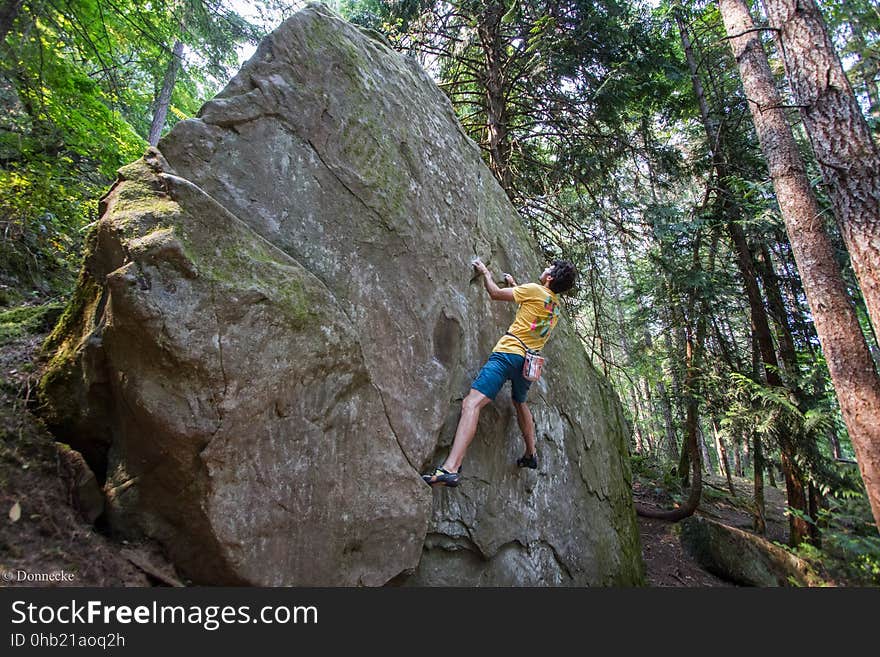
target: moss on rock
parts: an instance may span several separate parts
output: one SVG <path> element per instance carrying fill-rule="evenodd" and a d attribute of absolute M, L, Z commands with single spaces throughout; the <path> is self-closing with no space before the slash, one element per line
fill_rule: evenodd
<path fill-rule="evenodd" d="M 43 332 L 52 326 L 64 308 L 64 304 L 59 302 L 49 302 L 44 304 L 20 306 L 0 313 L 0 344 L 30 334 Z"/>

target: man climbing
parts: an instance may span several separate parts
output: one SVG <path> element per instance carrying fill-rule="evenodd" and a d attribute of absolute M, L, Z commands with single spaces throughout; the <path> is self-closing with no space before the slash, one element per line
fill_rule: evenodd
<path fill-rule="evenodd" d="M 422 476 L 427 484 L 454 487 L 459 485 L 461 465 L 466 451 L 475 435 L 480 412 L 494 398 L 507 380 L 511 381 L 513 403 L 525 444 L 525 454 L 516 462 L 519 467 L 537 468 L 537 458 L 534 423 L 525 399 L 531 383 L 523 375 L 523 366 L 527 349 L 538 351 L 543 348 L 558 320 L 559 312 L 558 296 L 573 287 L 576 275 L 575 267 L 569 261 L 556 261 L 541 274 L 538 283 L 530 283 L 518 286 L 510 273 L 503 276 L 509 287 L 501 288 L 496 284 L 490 271 L 478 258 L 471 264 L 483 277 L 484 287 L 492 300 L 519 303 L 515 318 L 508 331 L 496 344 L 491 355 L 478 374 L 462 404 L 462 411 L 451 450 L 443 464 L 431 473 Z"/>

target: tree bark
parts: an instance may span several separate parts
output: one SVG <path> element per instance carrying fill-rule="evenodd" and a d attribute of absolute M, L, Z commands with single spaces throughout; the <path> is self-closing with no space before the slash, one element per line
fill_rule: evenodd
<path fill-rule="evenodd" d="M 711 146 L 719 141 L 716 131 L 711 124 L 708 106 L 698 72 L 696 61 L 685 22 L 677 6 L 675 13 L 684 50 L 691 74 L 692 85 L 699 104 L 702 121 L 707 140 L 713 153 L 713 163 L 718 176 L 718 185 L 727 199 L 726 224 L 733 246 L 749 306 L 753 333 L 757 338 L 764 367 L 765 379 L 768 385 L 779 388 L 784 385 L 779 373 L 779 368 L 767 315 L 756 275 L 753 257 L 744 233 L 733 210 L 732 195 L 727 187 L 727 166 L 718 148 Z M 784 429 L 779 436 L 780 451 L 783 455 L 782 463 L 786 476 L 786 488 L 789 505 L 805 513 L 808 509 L 803 479 L 796 457 L 798 444 L 794 437 Z M 790 539 L 793 545 L 800 543 L 808 534 L 809 528 L 803 520 L 794 515 L 790 515 Z M 756 465 L 756 471 L 761 469 Z"/>
<path fill-rule="evenodd" d="M 874 328 L 880 328 L 880 153 L 839 59 L 815 0 L 763 0 L 770 24 L 777 29 L 788 80 L 822 172 Z"/>
<path fill-rule="evenodd" d="M 747 96 L 761 147 L 767 161 L 779 205 L 843 415 L 855 449 L 876 522 L 880 528 L 880 383 L 869 350 L 846 292 L 842 276 L 830 242 L 822 227 L 821 212 L 806 175 L 805 167 L 786 119 L 765 52 L 743 0 L 719 0 L 721 12 Z"/>
<path fill-rule="evenodd" d="M 154 105 L 154 112 L 149 133 L 148 141 L 152 147 L 157 145 L 164 127 L 173 91 L 181 65 L 184 46 L 183 41 L 177 40 L 174 45 L 172 55 L 165 73 L 162 87 Z"/>

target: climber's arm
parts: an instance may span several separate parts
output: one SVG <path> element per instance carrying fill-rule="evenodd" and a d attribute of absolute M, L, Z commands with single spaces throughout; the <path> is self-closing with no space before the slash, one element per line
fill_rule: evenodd
<path fill-rule="evenodd" d="M 491 299 L 499 301 L 514 301 L 513 287 L 504 288 L 500 288 L 495 282 L 489 269 L 478 259 L 473 262 L 474 268 L 478 270 L 482 275 L 485 288 Z"/>

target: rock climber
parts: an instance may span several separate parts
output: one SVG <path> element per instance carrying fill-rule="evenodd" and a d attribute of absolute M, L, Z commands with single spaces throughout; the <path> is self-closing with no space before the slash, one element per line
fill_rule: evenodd
<path fill-rule="evenodd" d="M 497 285 L 490 270 L 480 259 L 472 261 L 473 267 L 482 275 L 485 289 L 492 300 L 518 303 L 519 307 L 514 320 L 507 332 L 498 340 L 490 356 L 473 382 L 469 393 L 462 402 L 462 411 L 451 450 L 441 466 L 422 476 L 426 484 L 453 487 L 460 485 L 461 465 L 467 449 L 475 435 L 480 412 L 495 397 L 507 380 L 511 381 L 513 403 L 525 444 L 525 453 L 517 462 L 517 466 L 536 469 L 538 465 L 533 418 L 525 400 L 531 383 L 522 374 L 527 349 L 541 351 L 559 319 L 559 295 L 572 289 L 577 272 L 571 262 L 558 260 L 544 270 L 537 283 L 518 285 L 511 274 L 503 274 L 508 287 L 502 288 Z"/>

